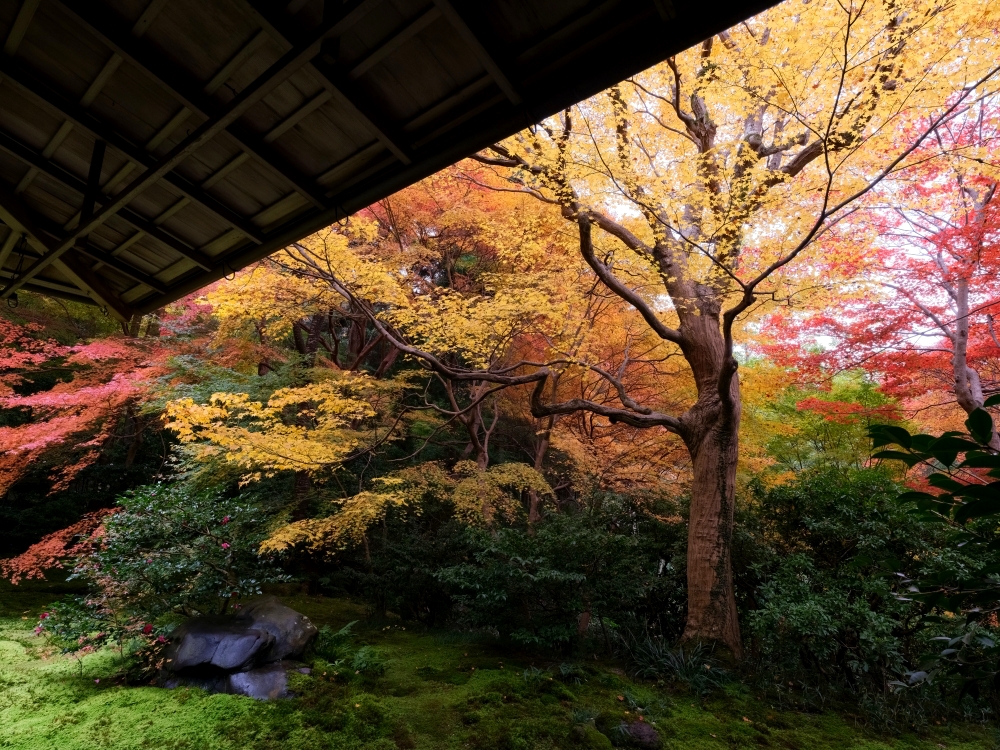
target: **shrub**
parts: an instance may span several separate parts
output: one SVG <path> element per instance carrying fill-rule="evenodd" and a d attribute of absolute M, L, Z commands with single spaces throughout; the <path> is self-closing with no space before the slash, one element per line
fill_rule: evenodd
<path fill-rule="evenodd" d="M 106 521 L 103 543 L 94 554 L 81 560 L 74 574 L 93 582 L 98 590 L 107 591 L 113 582 L 128 609 L 150 620 L 169 613 L 189 615 L 224 613 L 241 598 L 259 595 L 263 584 L 289 579 L 275 564 L 257 555 L 257 550 L 266 533 L 268 523 L 277 510 L 259 495 L 230 497 L 216 490 L 199 490 L 183 482 L 151 485 L 130 492 L 120 498 L 121 511 Z"/>
<path fill-rule="evenodd" d="M 140 678 L 154 669 L 172 617 L 224 613 L 241 598 L 262 593 L 261 585 L 288 579 L 276 566 L 256 555 L 256 550 L 265 533 L 268 520 L 275 511 L 258 499 L 247 497 L 230 498 L 217 491 L 201 491 L 183 483 L 149 485 L 119 497 L 120 510 L 106 519 L 89 551 L 78 558 L 70 577 L 84 580 L 90 588 L 89 594 L 52 605 L 40 622 L 36 632 L 50 635 L 63 650 L 74 652 L 114 644 L 124 661 L 138 656 Z"/>
<path fill-rule="evenodd" d="M 913 600 L 904 582 L 926 569 L 945 570 L 954 574 L 986 565 L 985 555 L 996 561 L 998 552 L 948 545 L 949 530 L 914 513 L 898 499 L 902 489 L 882 468 L 852 471 L 826 469 L 803 474 L 797 482 L 769 489 L 755 485 L 746 501 L 751 529 L 747 530 L 756 546 L 753 574 L 758 578 L 743 620 L 761 681 L 779 693 L 789 681 L 821 703 L 838 694 L 870 708 L 869 715 L 888 717 L 895 714 L 883 710 L 890 703 L 899 704 L 894 713 L 910 724 L 920 712 L 918 702 L 935 699 L 931 690 L 900 703 L 895 694 L 932 643 L 938 624 L 926 605 Z"/>
<path fill-rule="evenodd" d="M 459 609 L 459 622 L 470 627 L 491 629 L 501 637 L 529 647 L 544 650 L 566 650 L 588 633 L 589 622 L 604 625 L 603 620 L 635 619 L 637 610 L 663 585 L 654 553 L 643 546 L 649 541 L 636 534 L 638 524 L 611 526 L 607 517 L 591 513 L 549 515 L 533 529 L 507 528 L 496 530 L 468 529 L 467 538 L 471 552 L 469 561 L 438 571 L 438 579 L 447 584 Z"/>

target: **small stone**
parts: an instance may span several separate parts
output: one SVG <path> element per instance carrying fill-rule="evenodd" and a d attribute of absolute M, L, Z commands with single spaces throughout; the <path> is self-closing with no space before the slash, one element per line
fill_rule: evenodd
<path fill-rule="evenodd" d="M 243 672 L 239 672 L 229 675 L 227 692 L 245 696 L 259 700 L 272 700 L 289 697 L 287 678 L 288 666 L 282 662 L 277 662 Z"/>
<path fill-rule="evenodd" d="M 627 725 L 626 731 L 629 736 L 631 745 L 646 750 L 659 750 L 662 745 L 659 733 L 647 723 L 643 722 L 634 722 Z"/>

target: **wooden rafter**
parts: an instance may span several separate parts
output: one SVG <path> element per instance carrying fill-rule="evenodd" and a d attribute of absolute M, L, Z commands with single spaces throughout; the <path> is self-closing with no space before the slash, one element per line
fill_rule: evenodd
<path fill-rule="evenodd" d="M 94 138 L 103 140 L 131 161 L 141 166 L 150 167 L 157 163 L 156 157 L 139 147 L 85 110 L 61 96 L 15 61 L 0 56 L 0 74 L 5 82 L 10 83 L 52 112 Z M 185 178 L 173 171 L 163 176 L 165 182 L 182 194 L 186 195 L 227 224 L 241 231 L 255 243 L 261 244 L 264 240 L 259 228 Z"/>
<path fill-rule="evenodd" d="M 79 178 L 7 134 L 0 133 L 0 149 L 59 183 L 83 195 L 86 190 L 86 183 Z M 187 245 L 158 226 L 151 220 L 141 216 L 129 208 L 124 208 L 118 212 L 117 216 L 126 222 L 207 271 L 215 267 L 210 259 L 198 250 Z M 108 200 L 103 195 L 97 197 L 97 202 L 103 205 Z"/>
<path fill-rule="evenodd" d="M 315 56 L 324 40 L 337 28 L 338 22 L 323 25 L 303 43 L 287 52 L 266 71 L 245 88 L 217 115 L 207 120 L 173 148 L 163 159 L 135 179 L 89 220 L 83 221 L 57 245 L 50 248 L 0 294 L 0 299 L 5 298 L 72 247 L 78 238 L 86 235 L 124 207 L 134 198 L 233 123 L 247 110 Z"/>
<path fill-rule="evenodd" d="M 433 7 L 405 25 L 352 67 L 347 76 L 352 80 L 360 77 L 387 57 L 406 42 L 414 37 L 443 15 L 438 7 Z"/>
<path fill-rule="evenodd" d="M 772 4 L 775 0 L 717 0 L 710 15 L 693 0 L 476 0 L 377 0 L 203 0 L 8 0 L 0 34 L 0 92 L 22 92 L 29 106 L 0 106 L 0 186 L 5 207 L 33 228 L 23 246 L 21 223 L 0 231 L 0 287 L 27 289 L 100 305 L 119 317 L 154 310 L 274 251 L 677 52 Z M 278 87 L 266 106 L 253 106 L 214 131 L 232 103 L 220 88 L 246 82 L 246 70 L 260 70 L 310 39 L 320 27 L 331 30 L 294 79 Z M 92 187 L 93 217 L 84 207 L 87 173 L 78 161 L 99 139 L 112 151 L 96 192 Z M 135 284 L 120 292 L 125 278 Z"/>
<path fill-rule="evenodd" d="M 463 17 L 448 0 L 434 0 L 435 5 L 439 8 L 449 23 L 471 49 L 490 76 L 512 104 L 517 105 L 521 104 L 522 98 L 511 83 L 509 79 L 476 35 L 470 28 Z"/>
<path fill-rule="evenodd" d="M 115 20 L 110 14 L 97 12 L 91 0 L 56 0 L 84 27 L 89 30 L 111 49 L 152 79 L 172 96 L 186 109 L 210 120 L 225 111 L 203 91 L 206 85 L 188 79 L 179 72 L 178 68 L 162 57 L 149 45 L 141 44 L 131 36 L 126 25 Z M 258 137 L 248 132 L 233 121 L 225 130 L 238 146 L 275 174 L 279 175 L 319 207 L 323 206 L 322 197 L 310 178 L 302 174 L 274 151 Z M 216 82 L 216 87 L 226 81 Z"/>
<path fill-rule="evenodd" d="M 5 190 L 0 190 L 0 218 L 12 231 L 24 235 L 26 240 L 42 257 L 53 256 L 54 248 L 46 238 L 51 234 L 39 225 L 36 220 L 16 196 Z M 134 312 L 130 307 L 123 302 L 94 274 L 87 269 L 81 268 L 74 258 L 67 258 L 69 265 L 63 263 L 56 268 L 99 304 L 113 312 L 124 320 L 128 320 Z M 26 282 L 24 271 L 7 283 L 0 297 L 6 299 Z M 31 265 L 38 264 L 37 259 Z M 58 260 L 57 255 L 51 260 Z"/>
<path fill-rule="evenodd" d="M 23 0 L 6 39 L 3 50 L 3 54 L 7 56 L 13 56 L 22 41 L 34 14 L 40 4 L 40 0 Z"/>
<path fill-rule="evenodd" d="M 412 160 L 402 136 L 376 109 L 368 100 L 367 96 L 333 65 L 314 61 L 305 66 L 336 99 L 341 108 L 347 111 L 391 152 L 402 164 L 410 164 Z M 260 0 L 241 0 L 242 4 L 253 14 L 256 19 L 284 49 L 290 49 L 301 40 L 306 33 L 295 27 L 294 20 L 287 14 Z M 382 0 L 361 0 L 355 2 L 349 15 L 352 24 L 375 8 Z"/>

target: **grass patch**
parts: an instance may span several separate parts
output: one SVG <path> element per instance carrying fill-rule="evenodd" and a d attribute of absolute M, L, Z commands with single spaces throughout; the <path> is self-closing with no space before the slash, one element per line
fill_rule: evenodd
<path fill-rule="evenodd" d="M 39 610 L 59 595 L 62 584 L 33 584 L 0 588 L 0 747 L 15 750 L 95 750 L 237 750 L 421 749 L 544 750 L 551 748 L 605 748 L 628 740 L 622 728 L 641 717 L 658 729 L 665 749 L 722 750 L 773 748 L 780 750 L 978 750 L 998 747 L 993 729 L 971 725 L 942 726 L 922 735 L 882 736 L 860 727 L 851 717 L 831 712 L 819 714 L 775 710 L 736 682 L 706 698 L 632 681 L 613 665 L 595 662 L 551 662 L 504 650 L 486 638 L 461 638 L 421 631 L 393 619 L 376 625 L 357 624 L 352 642 L 355 648 L 369 646 L 388 664 L 384 675 L 321 673 L 295 678 L 296 699 L 266 705 L 241 697 L 117 684 L 117 656 L 109 651 L 86 656 L 81 662 L 46 650 L 44 641 L 31 633 Z M 289 595 L 287 603 L 310 616 L 318 624 L 338 628 L 364 615 L 359 606 L 344 600 Z"/>

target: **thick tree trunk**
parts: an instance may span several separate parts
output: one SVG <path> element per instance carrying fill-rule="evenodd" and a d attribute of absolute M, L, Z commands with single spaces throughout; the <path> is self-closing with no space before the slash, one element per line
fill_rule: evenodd
<path fill-rule="evenodd" d="M 741 638 L 733 586 L 731 544 L 734 521 L 735 479 L 737 467 L 739 408 L 734 416 L 717 420 L 696 443 L 689 445 L 693 462 L 693 473 L 687 555 L 688 611 L 683 640 L 717 643 L 725 646 L 738 661 L 742 656 Z"/>
<path fill-rule="evenodd" d="M 741 396 L 735 361 L 727 349 L 722 333 L 716 305 L 709 295 L 700 296 L 700 312 L 682 314 L 683 352 L 694 376 L 699 394 L 698 402 L 681 418 L 684 428 L 682 435 L 692 459 L 693 470 L 687 555 L 688 613 L 682 640 L 707 642 L 724 646 L 736 660 L 742 659 L 742 646 L 733 585 L 731 544 L 734 522 L 735 482 L 738 459 L 738 436 L 741 413 Z M 727 380 L 721 376 L 730 366 L 732 377 Z"/>

